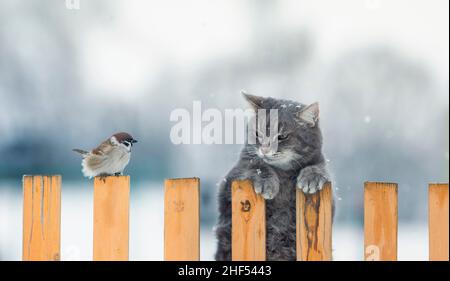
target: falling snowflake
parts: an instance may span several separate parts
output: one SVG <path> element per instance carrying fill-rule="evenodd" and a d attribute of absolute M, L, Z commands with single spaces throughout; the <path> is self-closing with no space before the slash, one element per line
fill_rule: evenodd
<path fill-rule="evenodd" d="M 260 175 L 262 173 L 260 169 L 258 169 L 256 170 L 258 175 Z"/>
<path fill-rule="evenodd" d="M 280 106 L 283 108 L 285 108 L 288 107 L 284 104 Z"/>
<path fill-rule="evenodd" d="M 367 125 L 368 124 L 371 122 L 371 116 L 367 115 L 364 117 L 364 121 Z"/>
<path fill-rule="evenodd" d="M 340 197 L 338 197 L 338 201 L 341 201 L 343 199 Z"/>

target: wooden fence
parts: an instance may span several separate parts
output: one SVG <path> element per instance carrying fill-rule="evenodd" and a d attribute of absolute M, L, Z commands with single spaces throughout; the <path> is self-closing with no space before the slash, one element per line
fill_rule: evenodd
<path fill-rule="evenodd" d="M 23 260 L 31 261 L 50 260 L 60 260 L 61 176 L 23 176 Z M 94 223 L 93 260 L 128 260 L 129 244 L 129 218 L 130 178 L 125 176 L 94 179 Z M 200 261 L 200 181 L 197 177 L 187 179 L 170 179 L 165 181 L 164 234 L 164 259 L 168 261 L 180 260 L 189 261 Z M 398 189 L 397 184 L 366 182 L 364 193 L 364 227 L 365 245 L 364 259 L 392 261 L 397 259 L 398 207 Z M 249 180 L 232 182 L 232 259 L 236 261 L 262 261 L 266 259 L 266 251 L 265 200 L 255 193 Z M 297 190 L 297 209 L 296 213 L 297 231 L 297 261 L 328 261 L 332 259 L 332 188 L 329 182 L 321 192 L 309 196 Z M 434 261 L 439 260 L 449 261 L 449 201 L 448 184 L 429 184 L 429 259 Z"/>

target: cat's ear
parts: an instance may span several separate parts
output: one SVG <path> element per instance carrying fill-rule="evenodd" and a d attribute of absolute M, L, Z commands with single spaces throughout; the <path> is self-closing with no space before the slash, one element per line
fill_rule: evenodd
<path fill-rule="evenodd" d="M 306 107 L 299 112 L 297 114 L 298 118 L 302 121 L 308 124 L 308 126 L 312 127 L 316 126 L 317 123 L 319 119 L 319 106 L 318 102 L 316 102 Z"/>
<path fill-rule="evenodd" d="M 246 92 L 242 91 L 242 94 L 247 101 L 255 110 L 262 109 L 264 108 L 264 104 L 265 98 L 248 94 Z"/>

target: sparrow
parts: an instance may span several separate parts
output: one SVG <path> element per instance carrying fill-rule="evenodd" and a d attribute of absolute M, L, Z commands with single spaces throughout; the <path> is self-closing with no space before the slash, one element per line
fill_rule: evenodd
<path fill-rule="evenodd" d="M 73 151 L 81 154 L 83 158 L 81 165 L 82 165 L 82 172 L 85 177 L 91 178 L 99 176 L 102 177 L 113 175 L 117 176 L 122 175 L 125 168 L 128 164 L 130 160 L 132 145 L 138 142 L 129 133 L 121 132 L 113 135 L 108 139 L 103 142 L 96 148 L 89 152 L 81 149 L 73 149 Z"/>

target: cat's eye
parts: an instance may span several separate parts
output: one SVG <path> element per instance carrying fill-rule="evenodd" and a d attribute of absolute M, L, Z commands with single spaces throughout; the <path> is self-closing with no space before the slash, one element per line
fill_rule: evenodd
<path fill-rule="evenodd" d="M 289 135 L 282 134 L 278 135 L 278 140 L 280 141 L 285 140 L 289 137 L 287 136 Z"/>

